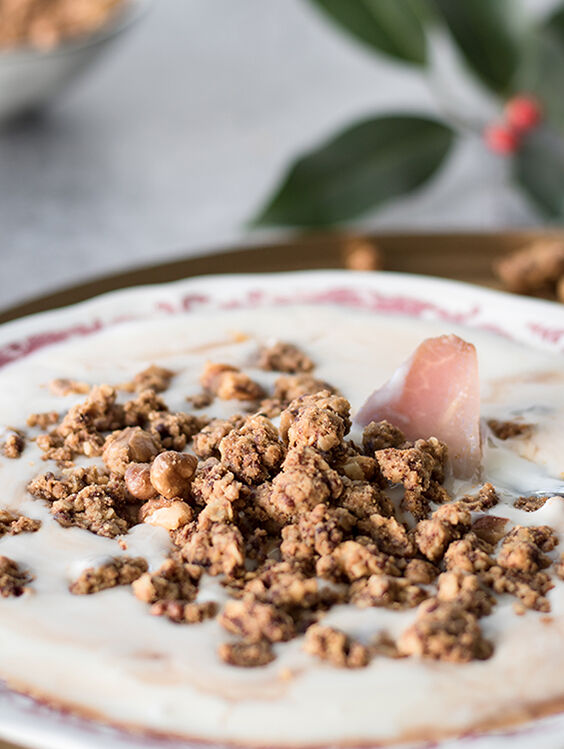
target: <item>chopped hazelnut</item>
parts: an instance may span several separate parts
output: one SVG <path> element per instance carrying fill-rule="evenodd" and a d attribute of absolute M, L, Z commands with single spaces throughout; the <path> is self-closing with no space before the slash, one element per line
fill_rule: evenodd
<path fill-rule="evenodd" d="M 150 481 L 159 494 L 167 498 L 184 497 L 188 495 L 191 482 L 197 467 L 197 458 L 193 455 L 171 451 L 165 451 L 156 457 L 150 468 Z"/>
<path fill-rule="evenodd" d="M 132 497 L 144 501 L 153 498 L 157 493 L 150 480 L 150 468 L 149 464 L 141 463 L 130 463 L 127 468 L 125 474 L 125 483 L 127 490 Z"/>
<path fill-rule="evenodd" d="M 193 513 L 191 507 L 180 499 L 169 499 L 162 497 L 148 500 L 140 509 L 140 518 L 143 522 L 148 524 L 162 527 L 168 530 L 174 530 L 192 521 L 193 517 Z"/>
<path fill-rule="evenodd" d="M 113 432 L 106 440 L 102 456 L 107 467 L 116 474 L 123 476 L 129 463 L 134 462 L 144 463 L 149 461 L 159 452 L 159 447 L 156 441 L 150 434 L 139 427 L 129 427 Z"/>

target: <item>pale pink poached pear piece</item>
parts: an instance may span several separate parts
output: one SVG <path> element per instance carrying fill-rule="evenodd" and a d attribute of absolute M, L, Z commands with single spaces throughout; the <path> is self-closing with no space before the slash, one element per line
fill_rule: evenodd
<path fill-rule="evenodd" d="M 403 430 L 408 440 L 412 440 L 434 436 L 447 444 L 454 474 L 458 478 L 471 478 L 478 475 L 481 458 L 480 431 L 480 405 L 478 363 L 475 346 L 454 335 L 444 335 L 424 340 L 409 359 L 395 373 L 388 382 L 370 396 L 357 415 L 356 420 L 362 427 L 373 421 L 386 420 Z"/>

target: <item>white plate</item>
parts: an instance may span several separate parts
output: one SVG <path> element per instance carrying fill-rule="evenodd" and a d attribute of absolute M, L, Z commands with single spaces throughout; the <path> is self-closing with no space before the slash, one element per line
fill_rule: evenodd
<path fill-rule="evenodd" d="M 8 366 L 38 350 L 72 338 L 88 336 L 128 319 L 146 319 L 209 309 L 256 308 L 294 303 L 327 304 L 372 311 L 386 315 L 431 320 L 491 331 L 511 338 L 533 348 L 564 353 L 564 307 L 549 302 L 527 299 L 446 280 L 392 273 L 355 273 L 339 271 L 316 271 L 284 274 L 203 277 L 174 283 L 114 292 L 72 307 L 28 317 L 5 325 L 0 329 L 0 367 Z M 118 749 L 129 747 L 187 747 L 196 745 L 135 736 L 51 709 L 0 687 L 0 736 L 39 749 Z M 524 749 L 534 744 L 537 749 L 546 749 L 564 746 L 564 714 L 559 714 L 510 731 L 443 742 L 443 748 L 502 749 Z"/>

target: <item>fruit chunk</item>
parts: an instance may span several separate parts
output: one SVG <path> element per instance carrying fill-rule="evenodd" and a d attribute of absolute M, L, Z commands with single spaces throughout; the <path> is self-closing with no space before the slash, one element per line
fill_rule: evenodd
<path fill-rule="evenodd" d="M 470 478 L 478 473 L 481 455 L 479 420 L 480 401 L 477 353 L 473 345 L 454 335 L 444 335 L 423 341 L 408 360 L 396 371 L 388 382 L 370 396 L 357 415 L 356 420 L 360 425 L 366 425 L 372 421 L 386 420 L 400 428 L 409 440 L 434 436 L 447 444 L 454 473 L 458 478 Z"/>

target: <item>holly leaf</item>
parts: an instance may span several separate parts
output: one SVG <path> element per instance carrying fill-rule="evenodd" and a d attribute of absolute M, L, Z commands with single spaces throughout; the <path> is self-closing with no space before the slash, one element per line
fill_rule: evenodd
<path fill-rule="evenodd" d="M 543 213 L 552 218 L 560 218 L 564 216 L 564 141 L 555 131 L 547 127 L 541 127 L 531 132 L 524 140 L 514 159 L 514 175 L 516 180 L 521 187 Z"/>
<path fill-rule="evenodd" d="M 564 37 L 561 42 L 550 27 L 544 27 L 531 34 L 522 59 L 522 65 L 513 88 L 517 92 L 533 93 L 541 105 L 546 119 L 564 133 L 564 99 L 562 92 L 564 85 Z"/>
<path fill-rule="evenodd" d="M 515 0 L 430 0 L 445 23 L 468 65 L 487 87 L 498 93 L 503 93 L 508 89 L 519 65 L 522 36 L 519 28 L 520 16 L 518 4 Z"/>
<path fill-rule="evenodd" d="M 370 119 L 350 127 L 312 152 L 298 159 L 283 179 L 281 185 L 255 220 L 256 224 L 306 226 L 332 225 L 350 219 L 400 196 L 408 194 L 425 184 L 442 164 L 453 143 L 454 132 L 448 125 L 428 117 L 391 115 Z"/>
<path fill-rule="evenodd" d="M 425 30 L 422 20 L 425 14 L 425 8 L 422 0 L 309 0 L 336 23 L 358 39 L 377 51 L 411 64 L 424 65 L 427 59 Z"/>

